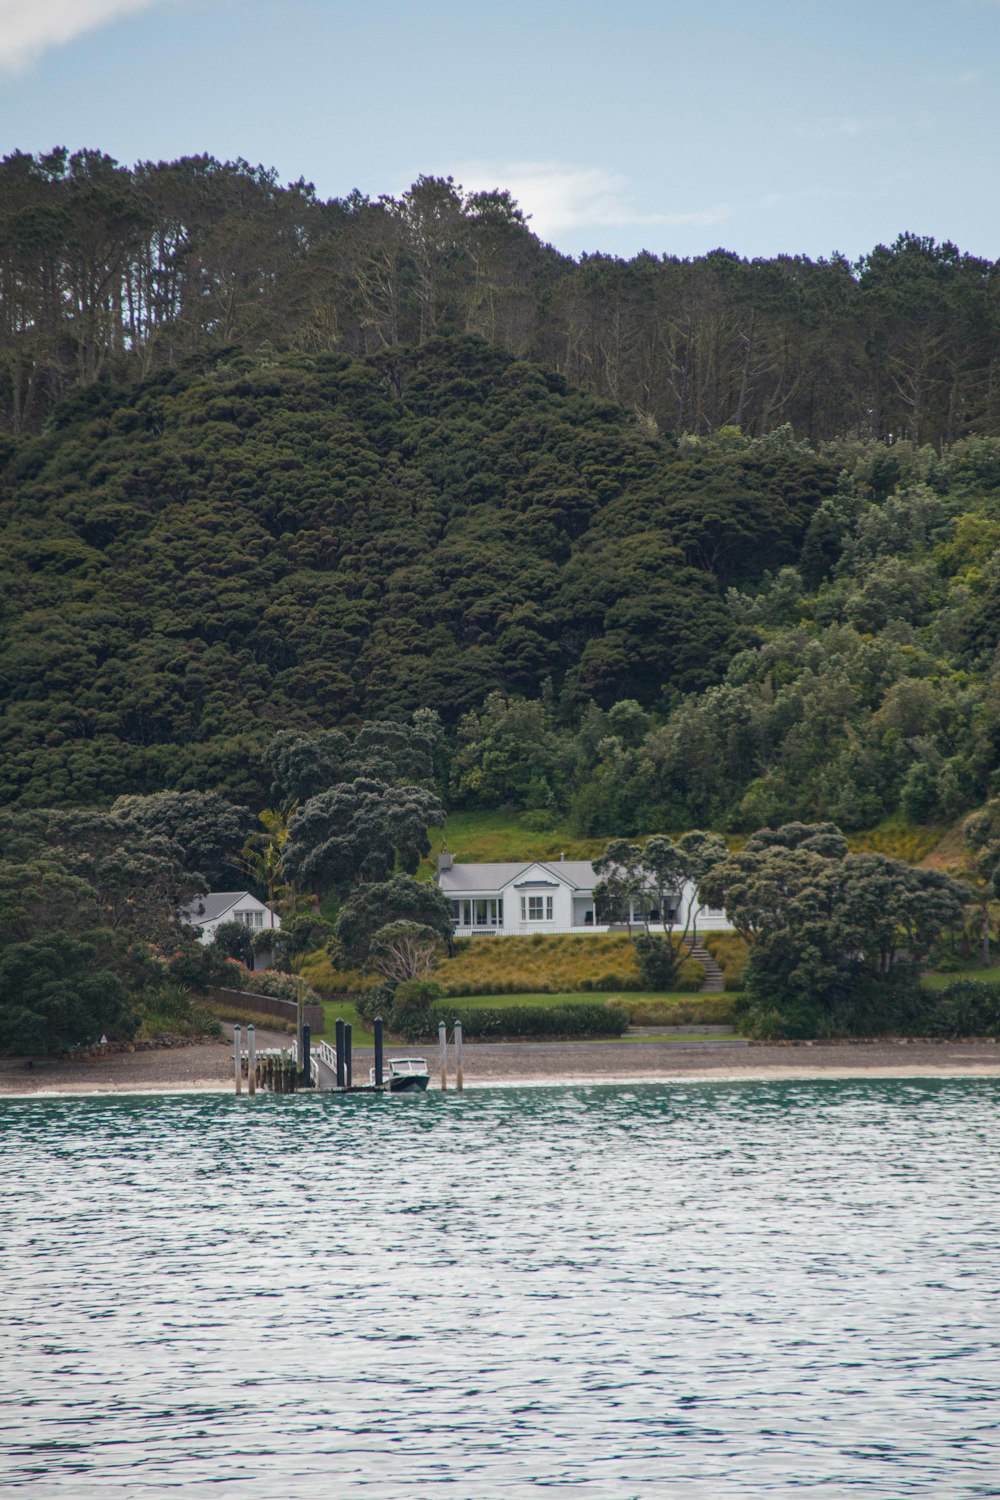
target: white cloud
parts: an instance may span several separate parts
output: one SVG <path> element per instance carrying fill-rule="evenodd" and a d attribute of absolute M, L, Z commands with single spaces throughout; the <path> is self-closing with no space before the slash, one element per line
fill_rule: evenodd
<path fill-rule="evenodd" d="M 459 164 L 451 169 L 453 177 L 469 191 L 487 191 L 494 188 L 507 188 L 525 213 L 531 216 L 531 228 L 545 240 L 571 231 L 606 226 L 700 227 L 728 219 L 731 210 L 725 203 L 702 209 L 671 211 L 645 211 L 634 206 L 628 177 L 600 169 L 549 161 L 496 163 L 478 161 Z"/>
<path fill-rule="evenodd" d="M 49 48 L 63 44 L 93 29 L 123 16 L 146 9 L 159 0 L 0 0 L 0 69 L 13 73 L 27 67 Z"/>

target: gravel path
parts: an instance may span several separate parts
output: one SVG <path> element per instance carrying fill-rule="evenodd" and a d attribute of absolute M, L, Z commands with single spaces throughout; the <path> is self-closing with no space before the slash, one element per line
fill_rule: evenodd
<path fill-rule="evenodd" d="M 682 1038 L 668 1041 L 641 1037 L 604 1042 L 466 1044 L 463 1052 L 466 1087 L 498 1084 L 696 1079 L 793 1078 L 820 1076 L 941 1076 L 970 1073 L 1000 1076 L 1000 1045 L 992 1041 L 811 1044 L 751 1044 L 736 1040 L 687 1041 Z M 230 1044 L 216 1042 L 77 1060 L 40 1062 L 31 1067 L 23 1059 L 0 1059 L 0 1095 L 206 1089 L 227 1089 L 231 1084 L 233 1068 Z M 436 1086 L 437 1050 L 389 1046 L 387 1056 L 423 1053 L 431 1064 L 432 1086 Z M 365 1082 L 372 1059 L 371 1049 L 357 1048 L 354 1055 L 355 1079 Z M 287 1035 L 258 1030 L 259 1047 L 288 1045 Z"/>

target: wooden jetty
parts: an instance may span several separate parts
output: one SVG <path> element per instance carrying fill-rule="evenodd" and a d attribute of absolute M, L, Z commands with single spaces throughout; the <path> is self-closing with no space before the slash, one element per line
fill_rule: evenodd
<path fill-rule="evenodd" d="M 321 1040 L 313 1053 L 310 1026 L 301 1024 L 297 1040 L 288 1048 L 256 1049 L 254 1025 L 248 1026 L 244 1053 L 241 1026 L 234 1026 L 234 1063 L 235 1091 L 238 1096 L 245 1081 L 248 1096 L 253 1097 L 258 1089 L 271 1093 L 292 1093 L 304 1089 L 347 1094 L 380 1094 L 400 1091 L 398 1078 L 393 1078 L 391 1062 L 387 1068 L 384 1053 L 384 1027 L 381 1018 L 374 1019 L 374 1064 L 371 1081 L 355 1083 L 353 1079 L 353 1054 L 352 1025 L 337 1018 L 334 1045 Z M 461 1023 L 456 1022 L 454 1029 L 455 1067 L 455 1090 L 463 1091 L 462 1032 Z M 439 1024 L 440 1089 L 447 1091 L 447 1027 L 443 1022 Z M 421 1071 L 420 1089 L 426 1087 Z"/>

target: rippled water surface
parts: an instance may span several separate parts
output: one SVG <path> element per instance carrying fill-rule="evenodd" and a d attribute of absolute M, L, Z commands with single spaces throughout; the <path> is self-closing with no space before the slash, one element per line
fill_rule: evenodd
<path fill-rule="evenodd" d="M 997 1426 L 1000 1082 L 978 1079 L 556 1088 L 397 1098 L 124 1097 L 0 1102 L 0 1493 L 118 1497 L 231 1493 L 239 1497 L 452 1496 L 480 1500 L 550 1489 L 581 1497 L 1000 1496 Z"/>

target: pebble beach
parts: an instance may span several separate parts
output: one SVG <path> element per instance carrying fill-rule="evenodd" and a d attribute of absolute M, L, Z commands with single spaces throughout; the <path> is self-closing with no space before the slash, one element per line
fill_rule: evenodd
<path fill-rule="evenodd" d="M 464 1045 L 465 1087 L 698 1080 L 805 1079 L 817 1077 L 1000 1076 L 1000 1045 L 991 1040 L 926 1041 L 919 1040 L 825 1043 L 751 1043 L 741 1040 L 661 1039 L 643 1036 L 604 1042 L 514 1042 Z M 0 1096 L 142 1092 L 226 1091 L 232 1087 L 233 1064 L 230 1040 L 86 1056 L 78 1059 L 0 1059 Z M 389 1046 L 387 1056 L 423 1051 L 431 1065 L 432 1087 L 436 1087 L 436 1050 Z M 373 1059 L 370 1049 L 355 1048 L 355 1079 L 366 1078 Z M 288 1045 L 286 1034 L 257 1031 L 259 1047 Z"/>

